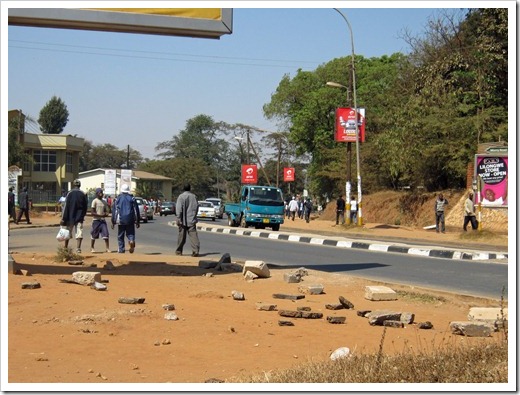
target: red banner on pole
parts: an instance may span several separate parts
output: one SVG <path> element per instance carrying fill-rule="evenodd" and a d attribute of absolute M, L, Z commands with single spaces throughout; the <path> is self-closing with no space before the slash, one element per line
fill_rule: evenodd
<path fill-rule="evenodd" d="M 335 141 L 342 142 L 355 142 L 356 140 L 355 130 L 356 126 L 356 114 L 357 118 L 359 137 L 359 142 L 365 142 L 365 108 L 358 108 L 357 114 L 354 108 L 337 108 L 336 112 L 335 135 Z"/>
<path fill-rule="evenodd" d="M 284 182 L 291 182 L 295 181 L 295 169 L 293 168 L 284 168 Z"/>
<path fill-rule="evenodd" d="M 255 165 L 244 165 L 243 163 L 242 168 L 242 183 L 247 184 L 255 184 L 258 182 L 257 171 L 257 166 Z"/>

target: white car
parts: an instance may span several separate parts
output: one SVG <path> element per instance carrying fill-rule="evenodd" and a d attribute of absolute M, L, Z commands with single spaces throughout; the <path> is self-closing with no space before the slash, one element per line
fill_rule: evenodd
<path fill-rule="evenodd" d="M 212 202 L 206 201 L 198 201 L 199 209 L 198 208 L 197 218 L 210 219 L 213 221 L 217 220 L 216 219 L 216 211 L 214 206 Z"/>
<path fill-rule="evenodd" d="M 222 204 L 222 200 L 219 198 L 207 198 L 206 201 L 212 202 L 215 208 L 217 218 L 221 219 L 223 218 L 224 210 L 224 205 Z"/>

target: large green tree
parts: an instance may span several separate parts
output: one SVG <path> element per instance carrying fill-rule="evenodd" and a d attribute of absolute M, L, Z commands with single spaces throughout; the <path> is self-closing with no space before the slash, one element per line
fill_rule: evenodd
<path fill-rule="evenodd" d="M 41 131 L 46 134 L 61 134 L 68 122 L 69 113 L 66 104 L 61 99 L 56 96 L 53 96 L 40 111 L 38 121 Z"/>
<path fill-rule="evenodd" d="M 111 144 L 94 145 L 91 141 L 86 140 L 83 149 L 83 153 L 80 157 L 80 171 L 93 170 L 91 169 L 102 168 L 117 169 L 124 168 L 137 169 L 143 162 L 143 158 L 139 151 L 131 148 L 119 148 Z"/>

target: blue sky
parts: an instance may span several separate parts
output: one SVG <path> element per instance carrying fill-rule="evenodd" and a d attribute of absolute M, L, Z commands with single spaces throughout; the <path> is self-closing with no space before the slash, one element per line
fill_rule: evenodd
<path fill-rule="evenodd" d="M 285 73 L 293 77 L 298 69 L 313 70 L 319 65 L 351 53 L 350 36 L 345 21 L 331 8 L 291 8 L 293 3 L 285 2 L 286 8 L 233 8 L 233 34 L 222 36 L 220 40 L 133 34 L 8 26 L 8 109 L 19 109 L 36 120 L 41 109 L 54 94 L 66 103 L 70 114 L 65 133 L 78 135 L 98 144 L 110 143 L 122 149 L 129 145 L 151 159 L 155 156 L 154 147 L 160 142 L 168 140 L 184 128 L 187 120 L 199 114 L 211 115 L 215 121 L 238 122 L 277 132 L 278 126 L 263 117 L 262 106 L 267 103 Z M 400 8 L 340 8 L 352 25 L 356 53 L 369 58 L 410 50 L 400 35 L 406 28 L 415 35 L 423 33 L 428 19 L 436 13 L 435 3 L 421 2 L 421 6 L 431 8 L 405 8 L 401 2 Z M 38 132 L 37 126 L 28 124 L 28 132 Z M 332 7 L 348 3 L 317 3 Z M 278 3 L 262 3 L 268 7 Z M 404 4 L 417 6 L 418 2 Z M 365 2 L 363 7 L 374 3 Z"/>

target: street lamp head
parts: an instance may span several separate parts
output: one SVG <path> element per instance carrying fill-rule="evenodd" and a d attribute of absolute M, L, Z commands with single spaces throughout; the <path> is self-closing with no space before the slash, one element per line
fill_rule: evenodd
<path fill-rule="evenodd" d="M 330 82 L 326 82 L 326 85 L 332 87 L 348 89 L 347 87 L 341 84 L 334 82 L 328 81 Z"/>

